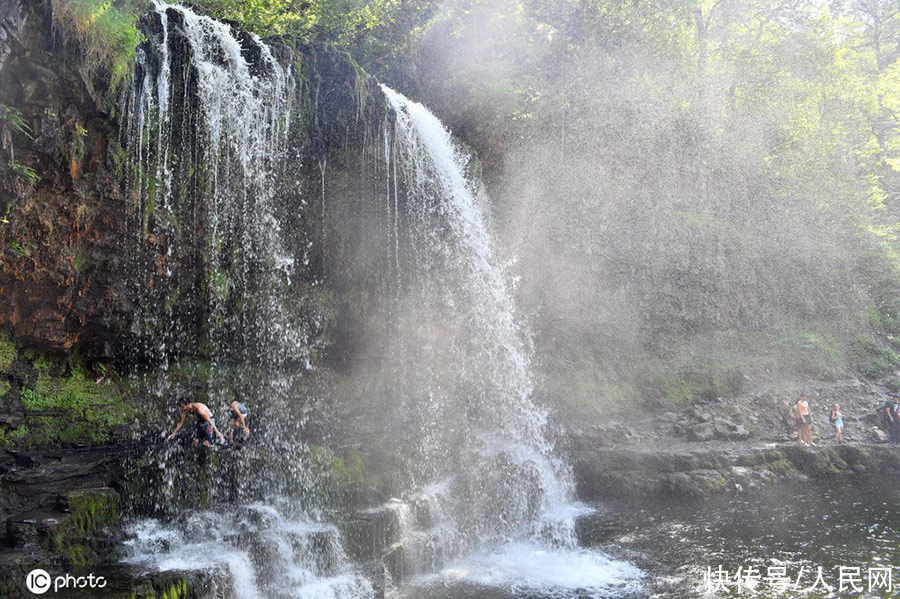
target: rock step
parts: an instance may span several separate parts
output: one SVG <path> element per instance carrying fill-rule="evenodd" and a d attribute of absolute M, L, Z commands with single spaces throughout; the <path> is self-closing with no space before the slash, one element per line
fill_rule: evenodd
<path fill-rule="evenodd" d="M 850 479 L 863 477 L 886 484 L 895 484 L 900 478 L 900 447 L 882 444 L 832 445 L 810 448 L 793 443 L 757 445 L 735 444 L 714 442 L 703 445 L 691 443 L 668 448 L 626 447 L 574 451 L 571 458 L 576 477 L 576 487 L 579 498 L 585 501 L 647 496 L 662 497 L 703 497 L 714 493 L 759 488 L 790 478 Z"/>

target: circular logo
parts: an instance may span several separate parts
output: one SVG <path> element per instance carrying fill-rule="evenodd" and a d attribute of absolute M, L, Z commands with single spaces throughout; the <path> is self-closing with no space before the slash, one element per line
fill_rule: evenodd
<path fill-rule="evenodd" d="M 51 578 L 48 572 L 42 569 L 34 569 L 26 576 L 26 586 L 28 590 L 35 594 L 43 594 L 48 591 L 51 585 Z"/>

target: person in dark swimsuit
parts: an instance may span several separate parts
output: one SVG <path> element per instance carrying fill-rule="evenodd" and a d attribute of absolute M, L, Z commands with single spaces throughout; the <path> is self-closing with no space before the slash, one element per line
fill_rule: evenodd
<path fill-rule="evenodd" d="M 232 443 L 235 430 L 241 431 L 245 441 L 250 435 L 250 430 L 246 423 L 246 419 L 248 415 L 248 410 L 244 404 L 236 400 L 230 404 L 228 411 L 231 421 L 228 433 L 228 440 Z"/>
<path fill-rule="evenodd" d="M 183 398 L 179 400 L 180 418 L 174 431 L 167 437 L 167 441 L 173 439 L 183 425 L 189 413 L 195 414 L 197 418 L 195 430 L 193 438 L 193 446 L 196 447 L 201 443 L 206 447 L 210 447 L 215 441 L 217 436 L 220 441 L 224 441 L 224 437 L 220 431 L 216 427 L 211 410 L 203 403 L 195 402 L 191 402 Z"/>
<path fill-rule="evenodd" d="M 900 396 L 894 396 L 889 403 L 885 403 L 885 412 L 887 416 L 890 437 L 890 442 L 894 444 L 900 444 Z"/>

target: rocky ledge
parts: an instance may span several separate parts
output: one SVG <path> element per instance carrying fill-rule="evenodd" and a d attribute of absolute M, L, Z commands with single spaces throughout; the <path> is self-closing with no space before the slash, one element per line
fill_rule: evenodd
<path fill-rule="evenodd" d="M 562 443 L 576 474 L 578 496 L 584 500 L 642 497 L 702 497 L 717 493 L 746 491 L 791 480 L 814 479 L 858 481 L 868 484 L 897 484 L 900 479 L 900 445 L 886 444 L 879 411 L 888 394 L 883 382 L 857 379 L 795 382 L 737 397 L 722 398 L 700 405 L 659 407 L 638 413 L 627 413 L 596 427 L 573 429 Z M 815 448 L 798 443 L 789 407 L 802 393 L 807 395 L 813 412 Z M 840 403 L 846 425 L 843 443 L 835 443 L 827 414 L 835 403 Z"/>
<path fill-rule="evenodd" d="M 583 448 L 573 452 L 572 456 L 579 498 L 593 500 L 626 497 L 699 497 L 722 492 L 741 492 L 787 481 L 808 478 L 854 480 L 896 485 L 900 478 L 900 446 L 883 444 L 843 444 L 825 447 L 807 447 L 794 443 L 747 444 L 743 443 L 706 442 L 674 444 L 663 449 L 637 446 L 618 448 Z"/>

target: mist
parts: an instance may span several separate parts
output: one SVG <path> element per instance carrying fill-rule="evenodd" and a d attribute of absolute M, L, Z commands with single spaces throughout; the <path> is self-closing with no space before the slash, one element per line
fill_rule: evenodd
<path fill-rule="evenodd" d="M 891 167 L 897 123 L 890 95 L 860 96 L 862 82 L 890 87 L 896 75 L 886 66 L 898 53 L 898 43 L 883 36 L 897 21 L 872 22 L 873 15 L 891 13 L 887 4 L 831 5 L 716 2 L 692 8 L 667 4 L 517 3 L 513 2 L 443 3 L 410 53 L 417 89 L 458 134 L 476 149 L 484 167 L 501 246 L 518 281 L 518 299 L 536 334 L 537 356 L 548 379 L 543 387 L 554 407 L 603 410 L 669 398 L 685 387 L 690 395 L 711 397 L 740 391 L 749 377 L 828 375 L 850 365 L 864 365 L 895 324 L 898 276 L 895 265 L 898 172 Z M 842 46 L 877 48 L 848 60 Z"/>

